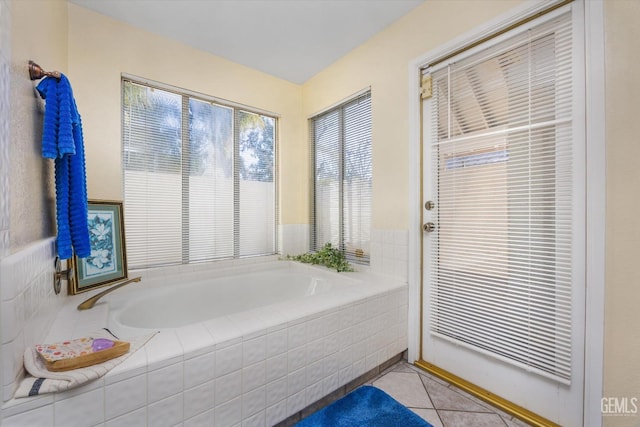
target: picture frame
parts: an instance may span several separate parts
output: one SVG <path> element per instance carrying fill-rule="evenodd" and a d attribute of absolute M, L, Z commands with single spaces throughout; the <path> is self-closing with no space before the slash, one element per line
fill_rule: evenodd
<path fill-rule="evenodd" d="M 84 292 L 115 282 L 126 279 L 128 274 L 127 270 L 125 240 L 123 202 L 107 200 L 88 200 L 88 222 L 90 235 L 91 255 L 85 258 L 79 258 L 75 255 L 71 258 L 74 280 L 69 280 L 69 294 L 76 294 Z"/>

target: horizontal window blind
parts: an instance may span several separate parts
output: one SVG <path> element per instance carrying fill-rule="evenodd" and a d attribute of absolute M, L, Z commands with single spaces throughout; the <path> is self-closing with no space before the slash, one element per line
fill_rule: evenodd
<path fill-rule="evenodd" d="M 276 118 L 213 102 L 208 99 L 139 83 L 125 79 L 123 84 L 123 152 L 125 213 L 128 260 L 131 268 L 136 268 L 256 255 L 276 253 L 275 153 Z"/>
<path fill-rule="evenodd" d="M 437 197 L 435 213 L 437 228 L 430 258 L 430 332 L 565 383 L 571 378 L 572 164 L 572 37 L 570 14 L 565 14 L 522 34 L 431 72 L 433 87 L 430 146 Z"/>
<path fill-rule="evenodd" d="M 371 96 L 369 91 L 311 119 L 312 160 L 314 177 L 313 206 L 311 249 L 317 250 L 327 243 L 344 251 L 349 260 L 361 263 L 369 263 L 370 251 L 372 175 L 371 138 Z"/>

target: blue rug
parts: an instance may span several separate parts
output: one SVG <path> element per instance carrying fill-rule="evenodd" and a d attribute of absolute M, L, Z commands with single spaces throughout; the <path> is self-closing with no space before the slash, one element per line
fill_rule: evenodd
<path fill-rule="evenodd" d="M 376 387 L 368 386 L 362 386 L 296 424 L 297 427 L 434 427 L 413 412 Z"/>

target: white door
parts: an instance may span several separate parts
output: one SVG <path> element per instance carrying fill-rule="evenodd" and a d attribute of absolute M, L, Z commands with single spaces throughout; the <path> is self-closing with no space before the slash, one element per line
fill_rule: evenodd
<path fill-rule="evenodd" d="M 585 228 L 583 105 L 580 39 L 575 30 L 576 15 L 567 6 L 448 60 L 423 70 L 432 80 L 432 97 L 423 101 L 423 219 L 426 224 L 423 237 L 423 294 L 422 359 L 562 426 L 581 426 L 583 417 L 584 319 L 584 244 Z"/>

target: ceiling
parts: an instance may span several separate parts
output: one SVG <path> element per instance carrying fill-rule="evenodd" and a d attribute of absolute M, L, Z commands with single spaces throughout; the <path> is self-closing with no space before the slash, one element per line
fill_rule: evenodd
<path fill-rule="evenodd" d="M 127 23 L 131 25 L 192 46 L 196 48 L 298 84 L 303 83 L 323 69 L 394 22 L 425 0 L 133 0 L 69 0 L 70 2 Z"/>

